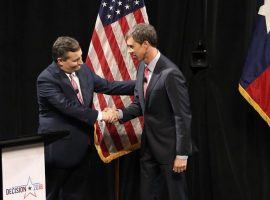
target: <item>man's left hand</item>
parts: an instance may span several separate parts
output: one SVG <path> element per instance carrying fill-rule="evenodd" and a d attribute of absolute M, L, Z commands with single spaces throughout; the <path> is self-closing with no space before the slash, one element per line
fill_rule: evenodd
<path fill-rule="evenodd" d="M 187 159 L 175 158 L 173 167 L 173 171 L 176 173 L 180 173 L 185 171 L 187 166 Z"/>

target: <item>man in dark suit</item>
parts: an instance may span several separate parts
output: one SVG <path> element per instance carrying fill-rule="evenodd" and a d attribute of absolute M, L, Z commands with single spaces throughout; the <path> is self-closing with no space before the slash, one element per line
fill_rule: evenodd
<path fill-rule="evenodd" d="M 176 65 L 158 51 L 157 47 L 157 35 L 153 26 L 146 24 L 137 24 L 126 36 L 126 41 L 130 52 L 134 54 L 140 61 L 134 95 L 135 99 L 131 105 L 119 111 L 119 118 L 124 122 L 136 117 L 144 115 L 144 127 L 142 136 L 141 157 L 140 161 L 141 167 L 141 200 L 151 200 L 155 198 L 157 186 L 156 185 L 157 180 L 161 181 L 163 185 L 158 185 L 159 191 L 167 193 L 166 200 L 187 200 L 187 191 L 184 171 L 186 170 L 188 156 L 191 152 L 191 141 L 190 130 L 191 116 L 189 104 L 189 98 L 184 76 Z"/>
<path fill-rule="evenodd" d="M 114 81 L 110 82 L 100 77 L 90 70 L 82 61 L 82 52 L 79 44 L 75 39 L 68 37 L 59 37 L 53 45 L 52 52 L 53 62 L 38 76 L 37 83 L 37 92 L 39 108 L 39 128 L 38 132 L 41 134 L 48 132 L 60 130 L 67 130 L 71 133 L 64 138 L 54 142 L 45 147 L 46 171 L 47 200 L 57 200 L 61 199 L 68 200 L 75 199 L 73 200 L 88 199 L 82 196 L 81 192 L 74 193 L 77 187 L 76 184 L 81 184 L 78 182 L 73 184 L 72 188 L 68 192 L 63 190 L 64 185 L 71 180 L 76 180 L 76 169 L 86 162 L 86 156 L 89 149 L 88 144 L 88 135 L 93 135 L 93 125 L 97 120 L 112 121 L 114 117 L 115 113 L 103 112 L 92 109 L 93 97 L 93 92 L 115 95 L 132 95 L 134 91 L 135 81 Z"/>

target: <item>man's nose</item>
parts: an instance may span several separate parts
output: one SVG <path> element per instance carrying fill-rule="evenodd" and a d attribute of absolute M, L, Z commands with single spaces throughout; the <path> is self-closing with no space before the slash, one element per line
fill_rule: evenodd
<path fill-rule="evenodd" d="M 128 53 L 134 53 L 134 50 L 132 48 L 128 48 Z"/>
<path fill-rule="evenodd" d="M 78 62 L 79 65 L 82 65 L 83 63 L 82 59 L 81 61 L 80 59 Z"/>

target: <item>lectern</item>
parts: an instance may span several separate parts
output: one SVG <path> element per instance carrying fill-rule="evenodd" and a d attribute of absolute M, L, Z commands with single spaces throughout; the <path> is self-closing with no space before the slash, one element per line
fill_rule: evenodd
<path fill-rule="evenodd" d="M 25 136 L 11 139 L 7 139 L 0 141 L 0 145 L 2 153 L 2 172 L 3 200 L 46 200 L 45 169 L 44 149 L 44 145 L 66 136 L 69 134 L 68 131 L 63 131 L 59 132 L 53 132 L 37 135 Z"/>

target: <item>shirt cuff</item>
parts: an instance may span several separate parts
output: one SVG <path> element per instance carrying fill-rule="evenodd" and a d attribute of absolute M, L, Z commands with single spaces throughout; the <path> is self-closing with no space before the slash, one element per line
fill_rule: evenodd
<path fill-rule="evenodd" d="M 116 109 L 118 110 L 119 118 L 119 119 L 123 119 L 123 111 L 120 109 Z"/>
<path fill-rule="evenodd" d="M 101 111 L 98 111 L 98 115 L 97 120 L 100 121 L 103 119 L 103 116 Z"/>
<path fill-rule="evenodd" d="M 188 158 L 188 156 L 183 155 L 185 156 L 176 155 L 176 158 L 183 159 L 187 160 Z"/>

